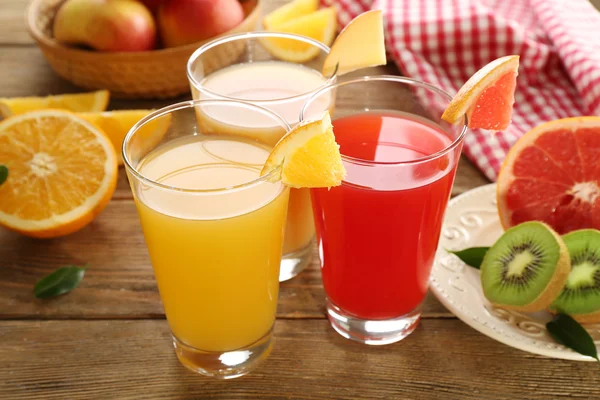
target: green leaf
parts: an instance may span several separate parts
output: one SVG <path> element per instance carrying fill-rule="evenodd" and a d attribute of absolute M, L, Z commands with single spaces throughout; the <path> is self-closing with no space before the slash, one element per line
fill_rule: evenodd
<path fill-rule="evenodd" d="M 87 267 L 66 266 L 58 269 L 52 273 L 41 279 L 37 282 L 34 288 L 34 294 L 36 298 L 47 298 L 56 296 L 70 292 L 78 286 L 85 274 Z"/>
<path fill-rule="evenodd" d="M 472 267 L 479 269 L 485 255 L 489 249 L 489 247 L 473 247 L 458 251 L 454 251 L 446 250 L 449 252 L 459 257 L 463 262 Z"/>
<path fill-rule="evenodd" d="M 1 185 L 7 180 L 9 172 L 8 167 L 7 167 L 4 165 L 0 165 L 0 185 Z"/>
<path fill-rule="evenodd" d="M 559 343 L 583 355 L 594 358 L 599 361 L 596 347 L 590 335 L 578 322 L 568 315 L 564 314 L 559 314 L 554 317 L 554 319 L 546 324 L 546 327 L 551 336 Z"/>

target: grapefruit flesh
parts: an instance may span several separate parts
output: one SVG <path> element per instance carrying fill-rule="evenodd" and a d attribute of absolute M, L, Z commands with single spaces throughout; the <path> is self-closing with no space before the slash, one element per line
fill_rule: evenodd
<path fill-rule="evenodd" d="M 496 131 L 504 130 L 511 123 L 512 108 L 514 101 L 514 94 L 516 86 L 516 80 L 517 74 L 511 71 L 502 76 L 491 86 L 485 89 L 477 99 L 467 115 L 468 116 L 469 128 L 475 129 L 479 128 Z"/>
<path fill-rule="evenodd" d="M 600 150 L 600 117 L 575 117 L 548 122 L 533 129 L 518 140 L 509 152 L 499 174 L 497 185 L 497 197 L 499 216 L 505 229 L 526 221 L 536 220 L 545 222 L 551 226 L 560 234 L 565 234 L 571 231 L 586 228 L 600 229 Z"/>
<path fill-rule="evenodd" d="M 442 119 L 450 123 L 456 123 L 466 115 L 468 120 L 468 127 L 472 129 L 483 129 L 495 131 L 505 130 L 511 122 L 513 104 L 519 65 L 519 55 L 510 55 L 493 60 L 475 73 L 469 79 L 452 99 L 443 114 Z"/>

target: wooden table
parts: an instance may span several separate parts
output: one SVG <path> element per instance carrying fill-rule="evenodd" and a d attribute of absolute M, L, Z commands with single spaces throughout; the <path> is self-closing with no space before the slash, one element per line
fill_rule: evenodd
<path fill-rule="evenodd" d="M 117 190 L 110 204 L 95 221 L 78 233 L 56 240 L 34 240 L 0 229 L 0 399 L 169 399 L 192 398 L 254 399 L 509 399 L 600 398 L 600 374 L 597 364 L 556 360 L 529 354 L 501 344 L 477 332 L 453 316 L 431 295 L 426 299 L 422 323 L 413 334 L 403 341 L 389 346 L 371 347 L 346 340 L 332 330 L 324 314 L 324 294 L 316 257 L 310 268 L 294 279 L 282 284 L 275 333 L 275 347 L 267 362 L 245 377 L 228 381 L 211 380 L 188 371 L 176 359 L 129 186 L 121 169 Z M 0 9 L 0 97 L 55 94 L 80 90 L 55 76 L 26 32 L 23 19 L 26 0 L 3 0 Z M 31 288 L 38 279 L 64 264 L 87 264 L 91 266 L 80 287 L 68 295 L 44 301 L 34 299 Z M 453 191 L 454 195 L 489 182 L 464 158 L 460 165 Z M 110 109 L 160 107 L 173 101 L 111 101 Z M 373 69 L 370 73 L 398 73 L 394 66 Z M 286 0 L 272 0 L 271 6 Z"/>

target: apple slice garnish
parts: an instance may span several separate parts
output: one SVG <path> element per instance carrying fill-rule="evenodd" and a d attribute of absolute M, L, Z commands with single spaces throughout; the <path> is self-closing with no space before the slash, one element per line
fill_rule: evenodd
<path fill-rule="evenodd" d="M 325 61 L 322 71 L 323 76 L 331 76 L 337 68 L 337 75 L 339 76 L 362 68 L 385 65 L 387 61 L 386 58 L 382 11 L 380 10 L 371 10 L 359 15 L 350 22 L 340 33 L 331 47 L 330 52 Z"/>

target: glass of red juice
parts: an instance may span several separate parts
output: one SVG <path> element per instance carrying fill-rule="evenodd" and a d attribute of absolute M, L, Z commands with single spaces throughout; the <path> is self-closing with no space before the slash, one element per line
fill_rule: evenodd
<path fill-rule="evenodd" d="M 466 131 L 466 119 L 454 125 L 442 121 L 440 117 L 452 96 L 429 84 L 398 76 L 373 76 L 344 81 L 321 89 L 305 103 L 300 117 L 312 114 L 311 104 L 317 104 L 320 96 L 335 95 L 335 109 L 331 111 L 335 135 L 347 174 L 341 186 L 328 189 L 311 189 L 311 193 L 320 257 L 322 277 L 327 299 L 327 314 L 333 328 L 344 337 L 368 344 L 379 345 L 397 342 L 413 332 L 419 321 L 443 221 Z"/>

